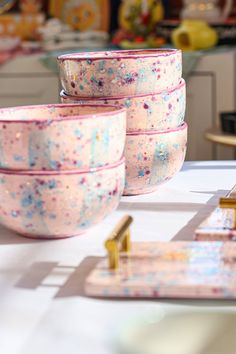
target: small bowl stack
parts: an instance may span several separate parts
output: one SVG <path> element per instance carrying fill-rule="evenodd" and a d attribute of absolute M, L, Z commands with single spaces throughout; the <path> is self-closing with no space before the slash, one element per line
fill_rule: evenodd
<path fill-rule="evenodd" d="M 186 98 L 186 86 L 182 76 L 182 52 L 174 49 L 158 50 L 131 50 L 104 52 L 83 53 L 63 55 L 58 58 L 62 86 L 61 99 L 63 103 L 79 103 L 92 102 L 122 106 L 127 108 L 127 127 L 125 152 L 126 164 L 126 178 L 124 195 L 132 195 L 152 192 L 162 183 L 173 177 L 181 168 L 185 157 L 187 138 L 187 126 L 184 122 Z"/>
<path fill-rule="evenodd" d="M 126 129 L 126 109 L 107 105 L 63 105 L 59 104 L 8 108 L 0 109 L 0 210 L 0 223 L 13 230 L 25 236 L 36 238 L 61 238 L 73 236 L 83 233 L 87 229 L 100 221 L 117 207 L 124 188 L 125 166 L 123 155 L 125 143 Z"/>

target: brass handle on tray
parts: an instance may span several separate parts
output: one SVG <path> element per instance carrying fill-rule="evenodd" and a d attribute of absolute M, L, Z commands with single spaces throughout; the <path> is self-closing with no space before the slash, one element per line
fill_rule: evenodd
<path fill-rule="evenodd" d="M 108 256 L 109 268 L 114 270 L 118 269 L 119 265 L 119 254 L 120 252 L 124 252 L 128 253 L 131 249 L 130 226 L 133 221 L 133 220 L 132 216 L 127 215 L 125 216 L 124 216 L 113 230 L 108 238 L 105 243 L 105 246 L 108 252 Z"/>
<path fill-rule="evenodd" d="M 228 197 L 230 198 L 220 198 L 220 202 L 219 204 L 220 208 L 234 209 L 234 222 L 233 229 L 236 229 L 236 198 L 232 198 Z"/>

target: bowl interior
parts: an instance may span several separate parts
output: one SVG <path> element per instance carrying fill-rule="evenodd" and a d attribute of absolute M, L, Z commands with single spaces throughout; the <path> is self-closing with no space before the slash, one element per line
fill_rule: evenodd
<path fill-rule="evenodd" d="M 93 104 L 60 104 L 56 105 L 43 105 L 27 106 L 6 108 L 0 109 L 0 122 L 25 121 L 34 121 L 59 120 L 71 118 L 72 119 L 94 118 L 97 116 L 111 115 L 120 111 L 124 110 L 111 105 Z"/>

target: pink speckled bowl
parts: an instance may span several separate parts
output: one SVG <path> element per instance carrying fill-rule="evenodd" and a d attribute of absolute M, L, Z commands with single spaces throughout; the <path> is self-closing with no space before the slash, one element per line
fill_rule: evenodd
<path fill-rule="evenodd" d="M 122 106 L 127 108 L 127 132 L 136 131 L 141 131 L 164 130 L 178 127 L 183 123 L 185 114 L 186 100 L 186 85 L 184 80 L 182 79 L 177 87 L 154 94 L 130 96 L 122 98 L 115 98 L 111 97 L 103 98 L 99 98 L 91 100 L 91 98 L 83 98 L 67 95 L 63 90 L 60 95 L 62 103 L 85 103 L 92 102 Z"/>
<path fill-rule="evenodd" d="M 125 143 L 126 125 L 126 109 L 112 106 L 99 104 L 75 105 L 57 104 L 55 105 L 46 105 L 6 108 L 0 109 L 0 168 L 8 169 L 27 170 L 63 170 L 79 168 L 90 168 L 97 167 L 116 162 L 122 157 Z"/>
<path fill-rule="evenodd" d="M 138 50 L 109 51 L 105 52 L 94 52 L 67 54 L 58 57 L 58 62 L 62 86 L 67 93 L 73 96 L 88 97 L 116 97 L 155 93 L 178 85 L 182 76 L 182 54 L 180 50 L 172 49 L 142 49 Z"/>
<path fill-rule="evenodd" d="M 22 235 L 34 238 L 52 239 L 68 237 L 78 235 L 82 233 L 105 218 L 109 214 L 117 207 L 124 188 L 125 167 L 124 158 L 115 164 L 87 171 L 83 170 L 65 171 L 58 172 L 52 171 L 45 172 L 37 171 L 23 171 L 15 172 L 7 170 L 0 170 L 0 223 L 4 225 L 8 228 Z"/>
<path fill-rule="evenodd" d="M 185 158 L 187 139 L 187 125 L 185 122 L 183 125 L 175 129 L 157 132 L 137 132 L 127 134 L 125 151 L 126 165 L 126 179 L 124 195 L 132 195 L 148 193 L 157 189 L 159 185 L 171 179 L 181 168 Z"/>

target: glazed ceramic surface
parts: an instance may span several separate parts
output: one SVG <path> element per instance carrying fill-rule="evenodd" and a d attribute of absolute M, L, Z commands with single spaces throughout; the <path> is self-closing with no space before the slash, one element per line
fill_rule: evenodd
<path fill-rule="evenodd" d="M 170 49 L 147 49 L 145 50 L 129 50 L 67 54 L 59 57 L 58 60 L 62 85 L 67 94 L 83 97 L 115 97 L 155 93 L 178 85 L 182 76 L 182 55 L 180 50 Z"/>
<path fill-rule="evenodd" d="M 126 180 L 124 194 L 129 195 L 148 193 L 156 190 L 159 185 L 167 181 L 175 175 L 181 168 L 185 158 L 187 139 L 187 126 L 185 122 L 182 126 L 176 129 L 159 132 L 135 133 L 127 133 L 125 152 L 126 164 Z"/>
<path fill-rule="evenodd" d="M 51 105 L 33 106 L 9 108 L 0 109 L 0 167 L 5 169 L 46 170 L 72 169 L 79 168 L 91 168 L 101 166 L 118 161 L 122 157 L 125 143 L 126 125 L 126 110 L 99 104 L 101 105 Z"/>
<path fill-rule="evenodd" d="M 83 171 L 49 172 L 16 172 L 0 170 L 0 223 L 17 232 L 26 236 L 38 238 L 60 238 L 74 236 L 80 234 L 99 222 L 117 207 L 124 188 L 124 182 L 125 168 L 124 159 L 115 164 L 88 172 Z"/>
<path fill-rule="evenodd" d="M 236 230 L 234 226 L 235 222 L 235 212 L 233 208 L 232 209 L 228 208 L 216 207 L 196 229 L 195 232 L 194 240 L 199 241 L 236 241 Z M 231 191 L 226 194 L 224 198 L 231 199 L 236 197 L 236 184 L 231 190 Z"/>
<path fill-rule="evenodd" d="M 184 121 L 186 102 L 186 85 L 184 80 L 182 79 L 180 83 L 177 87 L 154 94 L 146 95 L 139 95 L 122 98 L 103 98 L 93 99 L 93 102 L 107 104 L 122 106 L 127 108 L 127 131 L 129 132 L 138 130 L 142 131 L 163 130 L 179 127 Z M 89 102 L 89 98 L 84 99 L 74 96 L 67 95 L 63 90 L 61 93 L 61 99 L 63 103 L 75 103 L 82 102 L 84 103 Z"/>
<path fill-rule="evenodd" d="M 157 298 L 188 299 L 236 299 L 236 275 L 235 270 L 236 248 L 235 242 L 198 242 L 187 240 L 189 241 L 159 242 L 132 242 L 131 250 L 128 255 L 123 252 L 120 258 L 119 267 L 114 271 L 109 269 L 107 257 L 101 257 L 86 279 L 85 287 L 85 291 L 88 295 L 92 296 L 132 298 L 149 298 L 153 299 Z M 184 352 L 162 350 L 158 351 L 153 350 L 150 354 L 209 354 L 208 350 L 203 350 L 192 351 L 192 345 Z M 215 354 L 229 354 L 223 350 L 212 352 Z M 145 354 L 148 352 L 135 352 L 132 354 Z M 131 354 L 128 352 L 118 352 L 125 354 Z"/>

